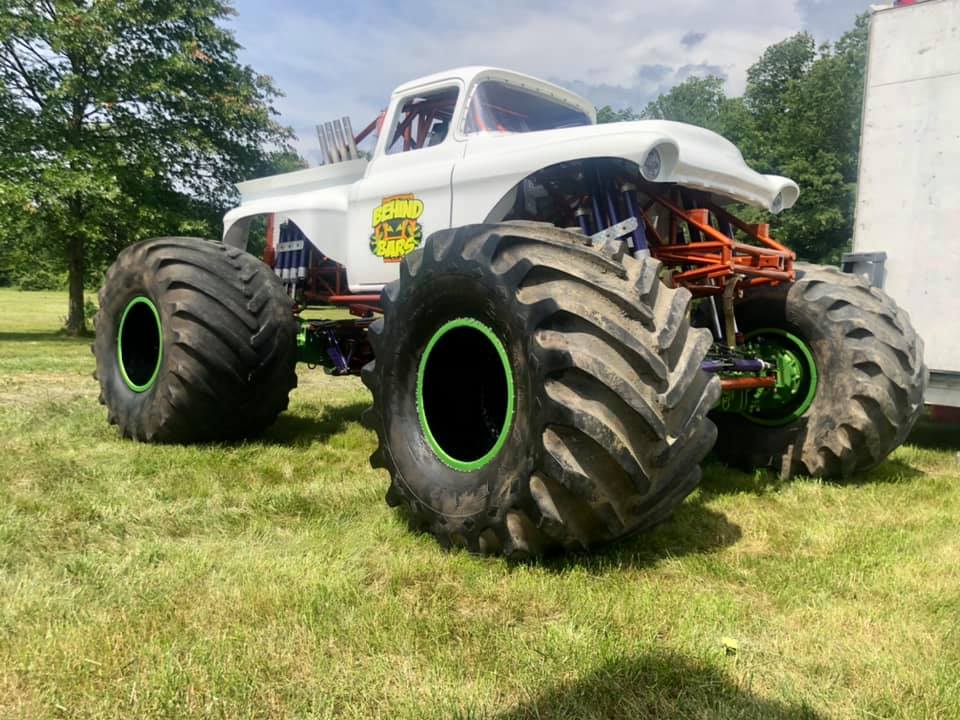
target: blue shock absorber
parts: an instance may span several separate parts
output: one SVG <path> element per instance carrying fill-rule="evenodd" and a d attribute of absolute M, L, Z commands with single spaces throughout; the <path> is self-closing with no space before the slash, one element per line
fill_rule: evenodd
<path fill-rule="evenodd" d="M 296 270 L 297 251 L 292 249 L 287 252 L 287 258 L 285 270 L 285 278 L 286 282 L 291 283 L 295 282 Z M 291 233 L 292 237 L 295 238 L 295 234 Z"/>
<path fill-rule="evenodd" d="M 595 197 L 600 196 L 600 204 L 599 206 L 601 213 L 607 213 L 606 222 L 602 227 L 606 228 L 615 225 L 618 221 L 614 207 L 610 200 L 609 186 L 604 183 L 599 164 L 594 169 L 595 180 L 597 189 L 597 193 Z"/>
<path fill-rule="evenodd" d="M 599 232 L 607 227 L 599 200 L 602 187 L 598 182 L 599 176 L 591 161 L 585 161 L 583 167 L 584 176 L 589 193 L 590 205 L 593 217 L 592 228 L 593 232 Z"/>
<path fill-rule="evenodd" d="M 612 190 L 608 187 L 604 191 L 608 212 L 609 214 L 610 226 L 616 225 L 619 221 L 619 217 L 617 211 L 615 201 Z"/>
<path fill-rule="evenodd" d="M 586 236 L 590 236 L 591 234 L 589 215 L 590 215 L 590 210 L 585 207 L 585 203 L 582 201 L 575 213 L 582 233 Z"/>
<path fill-rule="evenodd" d="M 287 283 L 290 281 L 290 270 L 293 258 L 293 254 L 288 245 L 282 254 L 281 273 L 281 278 L 282 282 Z M 287 243 L 292 242 L 293 232 L 287 232 Z"/>
<path fill-rule="evenodd" d="M 302 260 L 303 270 L 303 277 L 305 281 L 308 276 L 311 266 L 313 254 L 313 246 L 304 235 L 303 262 Z"/>
<path fill-rule="evenodd" d="M 593 224 L 597 232 L 605 228 L 604 219 L 597 198 L 597 193 L 595 192 L 591 194 L 591 198 L 594 220 Z"/>
<path fill-rule="evenodd" d="M 281 225 L 279 230 L 277 242 L 275 263 L 274 264 L 274 273 L 282 280 L 283 278 L 283 269 L 284 255 L 285 251 L 283 249 L 287 234 L 286 226 Z"/>
<path fill-rule="evenodd" d="M 625 183 L 621 188 L 628 215 L 636 218 L 638 225 L 637 229 L 632 233 L 634 254 L 649 254 L 649 250 L 646 238 L 645 223 L 642 215 L 639 210 L 636 195 L 637 187 L 630 183 Z"/>
<path fill-rule="evenodd" d="M 304 234 L 300 231 L 297 238 L 302 242 L 302 246 L 300 250 L 296 252 L 297 258 L 297 262 L 294 280 L 303 280 L 306 276 L 309 253 L 309 244 Z"/>

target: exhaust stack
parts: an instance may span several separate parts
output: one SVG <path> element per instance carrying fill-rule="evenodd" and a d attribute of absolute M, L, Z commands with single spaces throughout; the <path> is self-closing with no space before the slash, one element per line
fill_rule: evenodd
<path fill-rule="evenodd" d="M 331 164 L 360 158 L 349 117 L 342 118 L 323 123 L 316 128 L 325 164 Z"/>

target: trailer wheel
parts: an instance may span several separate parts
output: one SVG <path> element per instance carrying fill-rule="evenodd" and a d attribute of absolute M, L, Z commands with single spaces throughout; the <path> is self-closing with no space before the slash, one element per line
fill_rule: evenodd
<path fill-rule="evenodd" d="M 784 478 L 800 474 L 830 478 L 845 477 L 877 465 L 906 438 L 922 410 L 927 374 L 923 361 L 923 345 L 905 313 L 881 290 L 868 286 L 860 278 L 829 267 L 799 264 L 796 283 L 754 290 L 735 307 L 740 329 L 749 337 L 764 336 L 787 347 L 796 360 L 799 376 L 795 395 L 778 407 L 770 406 L 751 414 L 716 412 L 712 414 L 720 432 L 715 452 L 725 461 L 748 470 L 770 466 Z"/>
<path fill-rule="evenodd" d="M 391 474 L 387 503 L 406 507 L 414 524 L 430 531 L 444 545 L 462 545 L 475 552 L 503 553 L 516 560 L 556 548 L 582 549 L 642 530 L 662 521 L 700 481 L 699 462 L 714 443 L 715 430 L 707 415 L 719 395 L 719 383 L 699 367 L 711 341 L 708 331 L 690 328 L 687 316 L 690 293 L 667 288 L 660 279 L 658 261 L 623 257 L 624 245 L 616 241 L 594 250 L 580 235 L 535 222 L 469 226 L 435 233 L 401 264 L 400 279 L 384 289 L 384 316 L 369 329 L 376 359 L 364 369 L 363 380 L 373 393 L 373 405 L 363 420 L 378 433 L 379 445 L 370 462 Z"/>
<path fill-rule="evenodd" d="M 158 238 L 137 243 L 123 250 L 108 271 L 99 296 L 100 308 L 95 320 L 96 335 L 93 347 L 101 390 L 100 402 L 107 407 L 109 423 L 118 425 L 123 436 L 150 442 L 186 442 L 235 439 L 252 435 L 266 428 L 287 405 L 289 391 L 296 385 L 295 362 L 297 328 L 289 300 L 274 273 L 266 265 L 245 252 L 213 242 L 190 238 Z"/>

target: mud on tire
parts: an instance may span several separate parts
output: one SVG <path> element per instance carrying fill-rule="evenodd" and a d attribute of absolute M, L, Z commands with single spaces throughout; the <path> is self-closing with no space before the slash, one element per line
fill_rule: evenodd
<path fill-rule="evenodd" d="M 106 405 L 110 423 L 117 425 L 124 436 L 144 441 L 179 442 L 234 439 L 254 435 L 268 426 L 287 405 L 289 392 L 296 384 L 295 359 L 297 327 L 289 300 L 273 271 L 254 257 L 233 247 L 194 238 L 158 238 L 137 243 L 123 250 L 109 270 L 99 296 L 100 308 L 95 319 L 96 338 L 93 347 L 101 390 L 100 402 Z"/>
<path fill-rule="evenodd" d="M 796 421 L 781 427 L 765 427 L 737 414 L 713 413 L 720 433 L 715 451 L 724 461 L 748 469 L 770 467 L 784 477 L 800 474 L 830 478 L 846 477 L 875 466 L 905 440 L 922 410 L 928 374 L 923 361 L 923 345 L 905 313 L 883 291 L 871 287 L 856 276 L 828 267 L 797 263 L 797 281 L 792 284 L 753 290 L 735 307 L 741 331 L 748 332 L 766 327 L 786 330 L 806 342 L 815 359 L 819 380 L 811 407 Z"/>
<path fill-rule="evenodd" d="M 370 462 L 391 474 L 387 503 L 406 507 L 413 522 L 434 534 L 441 543 L 520 559 L 559 547 L 579 549 L 620 538 L 660 523 L 700 482 L 699 462 L 714 443 L 715 429 L 707 414 L 719 396 L 719 383 L 699 367 L 711 341 L 709 331 L 691 328 L 688 321 L 689 292 L 667 288 L 661 281 L 658 261 L 624 256 L 624 244 L 615 241 L 598 250 L 588 246 L 582 236 L 534 222 L 468 226 L 436 233 L 403 261 L 399 280 L 387 286 L 383 294 L 384 316 L 370 327 L 376 358 L 362 373 L 375 401 L 363 421 L 377 432 L 379 445 Z M 490 347 L 502 346 L 502 366 L 482 338 L 487 333 Z M 512 404 L 504 400 L 504 371 L 512 387 Z M 487 329 L 471 337 L 467 323 Z M 442 329 L 452 325 L 461 333 L 454 337 Z M 433 424 L 444 439 L 433 438 Z M 432 340 L 428 361 L 422 360 Z"/>

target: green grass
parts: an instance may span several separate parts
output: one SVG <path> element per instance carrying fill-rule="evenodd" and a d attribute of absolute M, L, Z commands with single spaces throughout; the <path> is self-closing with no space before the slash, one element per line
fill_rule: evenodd
<path fill-rule="evenodd" d="M 366 463 L 375 439 L 358 421 L 369 396 L 359 381 L 304 371 L 289 410 L 262 441 L 234 446 L 162 447 L 120 440 L 98 402 L 89 342 L 64 339 L 54 333 L 67 306 L 63 294 L 0 291 L 0 717 L 44 717 L 647 718 L 958 718 L 960 710 L 960 432 L 925 427 L 874 472 L 843 485 L 804 479 L 788 483 L 707 464 L 703 486 L 658 530 L 599 554 L 518 566 L 441 549 L 427 536 L 413 534 L 382 499 L 387 478 Z"/>

